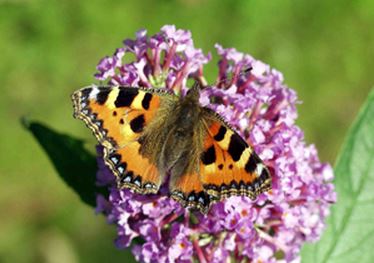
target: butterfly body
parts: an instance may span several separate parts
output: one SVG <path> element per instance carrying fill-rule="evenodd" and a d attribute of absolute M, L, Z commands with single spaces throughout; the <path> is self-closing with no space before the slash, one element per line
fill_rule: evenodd
<path fill-rule="evenodd" d="M 93 132 L 99 141 L 104 147 L 104 160 L 116 176 L 119 187 L 130 188 L 139 193 L 145 194 L 157 192 L 162 182 L 170 175 L 169 187 L 171 197 L 180 202 L 185 206 L 195 207 L 206 213 L 212 202 L 233 195 L 246 195 L 253 199 L 260 193 L 270 189 L 271 180 L 269 171 L 253 150 L 220 116 L 209 109 L 199 104 L 199 86 L 195 85 L 186 95 L 180 97 L 162 90 L 125 87 L 88 87 L 76 92 L 72 95 L 75 111 L 75 117 L 82 119 Z"/>

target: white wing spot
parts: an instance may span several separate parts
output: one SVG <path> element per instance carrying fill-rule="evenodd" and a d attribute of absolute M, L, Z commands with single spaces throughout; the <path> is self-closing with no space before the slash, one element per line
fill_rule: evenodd
<path fill-rule="evenodd" d="M 118 166 L 118 170 L 122 175 L 124 171 L 124 168 L 120 166 L 119 168 Z"/>
<path fill-rule="evenodd" d="M 119 160 L 117 157 L 112 157 L 110 158 L 114 164 L 117 164 Z"/>
<path fill-rule="evenodd" d="M 258 178 L 261 174 L 264 168 L 264 165 L 262 163 L 258 163 L 256 169 L 256 174 Z"/>
<path fill-rule="evenodd" d="M 99 94 L 99 89 L 97 87 L 93 87 L 91 93 L 90 91 L 89 98 L 91 99 L 95 99 L 96 101 L 97 97 L 98 92 Z"/>

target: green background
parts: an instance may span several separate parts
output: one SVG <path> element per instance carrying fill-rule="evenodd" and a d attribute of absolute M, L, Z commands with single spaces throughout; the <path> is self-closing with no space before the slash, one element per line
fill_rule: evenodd
<path fill-rule="evenodd" d="M 347 1 L 289 1 L 285 0 L 257 1 L 246 0 L 238 1 L 188 0 L 170 1 L 88 1 L 0 0 L 0 171 L 0 262 L 101 262 L 114 261 L 129 262 L 129 255 L 114 248 L 113 240 L 116 235 L 115 227 L 107 225 L 103 216 L 94 214 L 93 209 L 83 204 L 75 194 L 61 182 L 47 157 L 29 133 L 22 128 L 19 121 L 21 116 L 42 121 L 59 131 L 86 139 L 88 148 L 93 149 L 94 139 L 82 123 L 73 119 L 70 95 L 75 89 L 95 82 L 93 76 L 97 62 L 105 55 L 111 55 L 124 38 L 134 38 L 135 31 L 145 27 L 151 35 L 166 23 L 192 31 L 195 46 L 215 55 L 213 45 L 217 43 L 248 53 L 284 73 L 286 84 L 295 89 L 302 104 L 298 105 L 299 115 L 298 123 L 305 132 L 307 142 L 316 144 L 322 161 L 334 162 L 340 146 L 350 124 L 373 84 L 374 52 L 374 2 L 369 0 Z M 207 68 L 208 81 L 213 81 L 217 70 L 213 63 Z"/>

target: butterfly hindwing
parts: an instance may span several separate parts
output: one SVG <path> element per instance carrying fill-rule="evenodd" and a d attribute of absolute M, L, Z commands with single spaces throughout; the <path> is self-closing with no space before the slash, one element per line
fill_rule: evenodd
<path fill-rule="evenodd" d="M 196 208 L 205 213 L 209 207 L 211 202 L 211 196 L 208 195 L 203 187 L 199 174 L 195 172 L 190 172 L 192 173 L 187 173 L 180 176 L 171 181 L 171 197 L 175 200 L 181 203 L 183 206 L 188 207 Z"/>
<path fill-rule="evenodd" d="M 161 183 L 161 177 L 156 166 L 147 158 L 139 154 L 139 150 L 141 145 L 138 141 L 134 141 L 122 148 L 115 150 L 104 149 L 104 155 L 105 163 L 108 165 L 116 176 L 118 184 L 120 188 L 129 188 L 134 190 L 135 192 L 144 194 L 151 193 L 157 193 L 158 190 Z"/>
<path fill-rule="evenodd" d="M 201 157 L 200 172 L 201 180 L 206 191 L 210 195 L 219 200 L 234 195 L 240 195 L 247 196 L 254 199 L 261 193 L 270 189 L 271 185 L 271 179 L 269 171 L 258 156 L 250 146 L 227 124 L 223 120 L 220 116 L 207 109 L 205 117 L 208 131 L 204 143 L 204 151 Z"/>
<path fill-rule="evenodd" d="M 137 141 L 147 127 L 152 121 L 164 101 L 169 99 L 169 93 L 165 91 L 161 90 L 127 87 L 101 87 L 91 86 L 77 91 L 71 96 L 74 104 L 74 116 L 84 121 L 88 127 L 92 130 L 95 136 L 104 147 L 104 158 L 106 163 L 116 176 L 119 187 L 130 188 L 140 193 L 156 193 L 160 184 L 160 176 L 154 163 L 140 153 L 141 144 Z"/>

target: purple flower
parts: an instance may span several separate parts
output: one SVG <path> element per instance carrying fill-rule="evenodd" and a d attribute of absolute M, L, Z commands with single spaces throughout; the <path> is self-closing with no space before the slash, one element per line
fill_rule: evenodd
<path fill-rule="evenodd" d="M 282 74 L 250 56 L 237 51 L 233 48 L 226 49 L 217 44 L 216 48 L 219 57 L 218 68 L 219 73 L 216 82 L 206 87 L 202 92 L 200 102 L 223 116 L 253 147 L 272 172 L 272 190 L 259 196 L 255 202 L 245 197 L 231 197 L 212 206 L 207 215 L 191 212 L 185 209 L 178 203 L 167 197 L 161 188 L 160 194 L 143 196 L 127 190 L 119 190 L 114 182 L 114 177 L 104 164 L 102 158 L 102 148 L 98 147 L 99 170 L 97 174 L 98 185 L 107 185 L 110 191 L 109 197 L 98 196 L 97 211 L 105 214 L 109 222 L 117 225 L 118 233 L 116 244 L 119 248 L 125 248 L 133 244 L 132 250 L 137 260 L 145 262 L 226 262 L 230 259 L 258 262 L 295 262 L 300 260 L 299 253 L 303 243 L 318 240 L 325 226 L 325 219 L 329 212 L 329 206 L 337 200 L 332 183 L 333 172 L 329 164 L 324 164 L 319 161 L 316 148 L 305 143 L 302 130 L 295 125 L 297 97 L 295 91 L 284 85 Z M 117 49 L 113 56 L 102 59 L 98 65 L 96 78 L 110 84 L 150 87 L 163 87 L 179 94 L 187 91 L 187 78 L 197 79 L 204 83 L 203 67 L 210 59 L 210 55 L 204 55 L 202 51 L 194 47 L 190 32 L 177 29 L 173 26 L 164 26 L 159 33 L 149 38 L 145 29 L 138 32 L 135 40 L 124 40 L 124 47 Z M 124 63 L 122 58 L 127 54 L 134 54 L 134 62 Z"/>

